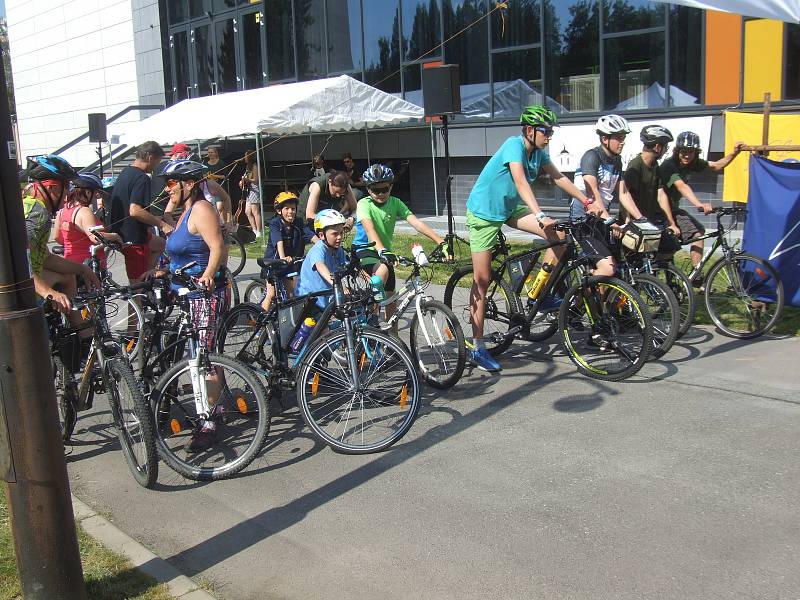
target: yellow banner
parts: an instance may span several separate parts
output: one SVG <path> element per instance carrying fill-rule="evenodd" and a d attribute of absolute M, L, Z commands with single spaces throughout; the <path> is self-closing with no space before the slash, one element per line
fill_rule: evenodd
<path fill-rule="evenodd" d="M 725 112 L 725 155 L 729 154 L 737 141 L 742 141 L 749 145 L 762 145 L 763 115 L 752 113 Z M 747 202 L 749 188 L 749 152 L 742 152 L 724 169 L 723 201 Z M 800 115 L 770 115 L 769 128 L 769 144 L 778 145 L 800 145 Z M 768 158 L 775 161 L 790 159 L 800 160 L 800 152 L 774 151 L 769 153 Z"/>

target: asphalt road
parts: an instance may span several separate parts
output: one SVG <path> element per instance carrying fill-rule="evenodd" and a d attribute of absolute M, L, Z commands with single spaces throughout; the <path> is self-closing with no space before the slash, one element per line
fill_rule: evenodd
<path fill-rule="evenodd" d="M 402 598 L 637 598 L 800 598 L 800 520 L 796 506 L 800 493 L 800 399 L 799 338 L 770 338 L 748 343 L 724 338 L 709 328 L 696 328 L 661 361 L 648 364 L 637 377 L 623 383 L 606 384 L 579 376 L 557 345 L 516 343 L 501 359 L 505 369 L 500 377 L 474 370 L 447 394 L 427 390 L 421 415 L 409 434 L 388 452 L 367 456 L 342 456 L 314 441 L 292 408 L 275 418 L 266 449 L 246 471 L 234 480 L 205 484 L 186 481 L 161 464 L 158 490 L 147 491 L 135 485 L 107 425 L 109 418 L 101 400 L 93 413 L 81 415 L 68 463 L 73 493 L 188 575 L 211 582 L 221 599 Z"/>

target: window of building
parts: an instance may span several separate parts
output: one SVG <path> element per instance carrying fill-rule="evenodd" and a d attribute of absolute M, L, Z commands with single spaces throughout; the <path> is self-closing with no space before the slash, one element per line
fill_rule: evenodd
<path fill-rule="evenodd" d="M 243 84 L 244 89 L 251 89 L 261 87 L 265 84 L 261 34 L 263 15 L 260 11 L 246 13 L 241 17 L 243 58 L 244 62 L 242 71 L 244 79 Z"/>
<path fill-rule="evenodd" d="M 186 29 L 175 31 L 170 37 L 170 58 L 173 68 L 173 102 L 177 102 L 189 98 L 189 89 L 190 85 L 189 72 L 189 62 L 188 35 Z"/>
<path fill-rule="evenodd" d="M 492 48 L 520 46 L 538 43 L 540 39 L 540 5 L 539 0 L 511 0 L 506 3 L 508 7 L 495 10 L 491 14 L 492 42 Z"/>
<path fill-rule="evenodd" d="M 400 24 L 399 5 L 397 0 L 377 2 L 363 2 L 364 59 L 365 82 L 386 92 L 397 93 L 401 91 L 400 68 Z"/>
<path fill-rule="evenodd" d="M 212 5 L 211 0 L 189 0 L 189 18 L 192 19 L 207 17 L 207 12 L 210 13 L 212 9 Z"/>
<path fill-rule="evenodd" d="M 214 56 L 215 54 L 212 33 L 209 25 L 203 25 L 201 26 L 194 26 L 192 30 L 195 72 L 196 77 L 194 97 L 211 95 L 213 92 L 213 84 L 215 83 L 214 64 Z"/>
<path fill-rule="evenodd" d="M 534 104 L 545 104 L 542 92 L 541 59 L 541 49 L 537 47 L 528 49 L 508 52 L 496 53 L 492 54 L 492 66 L 493 82 L 492 86 L 493 104 L 493 114 L 495 118 L 512 119 L 517 119 L 525 107 Z M 491 116 L 491 112 L 484 116 Z"/>
<path fill-rule="evenodd" d="M 670 82 L 670 106 L 682 106 L 698 104 L 701 98 L 702 60 L 704 43 L 702 21 L 702 10 L 680 6 L 669 6 L 670 42 L 669 76 Z"/>
<path fill-rule="evenodd" d="M 186 0 L 171 0 L 173 1 L 166 2 L 168 18 L 170 24 L 176 24 L 184 22 L 188 19 L 188 9 Z"/>
<path fill-rule="evenodd" d="M 442 10 L 445 43 L 443 60 L 447 63 L 459 64 L 460 68 L 462 111 L 468 116 L 481 114 L 481 107 L 471 106 L 474 98 L 481 99 L 491 95 L 489 72 L 488 23 L 484 17 L 488 10 L 486 0 L 442 0 Z M 450 40 L 452 36 L 468 27 L 472 26 L 461 34 Z"/>
<path fill-rule="evenodd" d="M 363 66 L 362 51 L 361 0 L 327 0 L 326 4 L 327 16 L 327 35 L 329 70 L 332 73 L 342 73 L 357 74 L 360 79 Z"/>
<path fill-rule="evenodd" d="M 402 55 L 404 61 L 430 60 L 441 55 L 441 16 L 438 0 L 401 0 L 403 50 Z"/>
<path fill-rule="evenodd" d="M 217 73 L 216 86 L 216 92 L 221 93 L 237 91 L 238 87 L 236 67 L 236 45 L 234 19 L 231 18 L 215 22 L 216 37 L 215 41 L 216 47 L 216 69 Z"/>
<path fill-rule="evenodd" d="M 664 84 L 665 49 L 664 45 L 665 37 L 663 31 L 641 36 L 614 37 L 604 40 L 604 109 L 617 112 L 666 106 L 666 92 Z"/>
<path fill-rule="evenodd" d="M 786 39 L 784 85 L 785 89 L 784 96 L 787 99 L 800 99 L 800 25 L 794 24 L 786 24 L 785 34 Z"/>
<path fill-rule="evenodd" d="M 544 27 L 544 40 L 547 95 L 555 104 L 554 109 L 558 112 L 588 112 L 600 110 L 599 11 L 598 3 L 593 0 L 579 0 L 571 2 L 545 2 Z"/>
<path fill-rule="evenodd" d="M 663 27 L 665 22 L 665 7 L 663 3 L 644 0 L 603 0 L 603 20 L 604 34 L 660 27 Z"/>
<path fill-rule="evenodd" d="M 293 30 L 292 21 L 292 3 L 281 0 L 266 0 L 266 12 L 265 16 L 266 26 L 268 76 L 269 82 L 295 79 L 296 75 L 295 70 Z"/>
<path fill-rule="evenodd" d="M 325 29 L 325 0 L 294 0 L 294 15 L 298 72 L 298 79 L 302 81 L 324 77 L 327 75 Z"/>

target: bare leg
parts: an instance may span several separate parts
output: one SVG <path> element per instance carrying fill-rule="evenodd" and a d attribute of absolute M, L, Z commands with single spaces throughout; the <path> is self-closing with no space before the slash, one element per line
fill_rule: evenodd
<path fill-rule="evenodd" d="M 484 314 L 485 310 L 486 296 L 491 274 L 491 251 L 481 251 L 483 252 L 472 253 L 473 275 L 473 283 L 470 295 L 470 313 L 473 337 L 476 342 L 482 341 L 484 330 Z"/>
<path fill-rule="evenodd" d="M 690 248 L 690 254 L 692 265 L 696 267 L 700 262 L 702 258 L 704 246 L 703 240 L 693 242 Z"/>

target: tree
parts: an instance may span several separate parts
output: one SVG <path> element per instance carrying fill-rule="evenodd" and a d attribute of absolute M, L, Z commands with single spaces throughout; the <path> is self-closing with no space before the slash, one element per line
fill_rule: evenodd
<path fill-rule="evenodd" d="M 10 60 L 10 48 L 8 38 L 7 24 L 5 19 L 0 19 L 0 53 L 2 53 L 2 61 L 6 80 L 8 101 L 11 114 L 16 115 L 13 80 L 13 77 Z"/>

